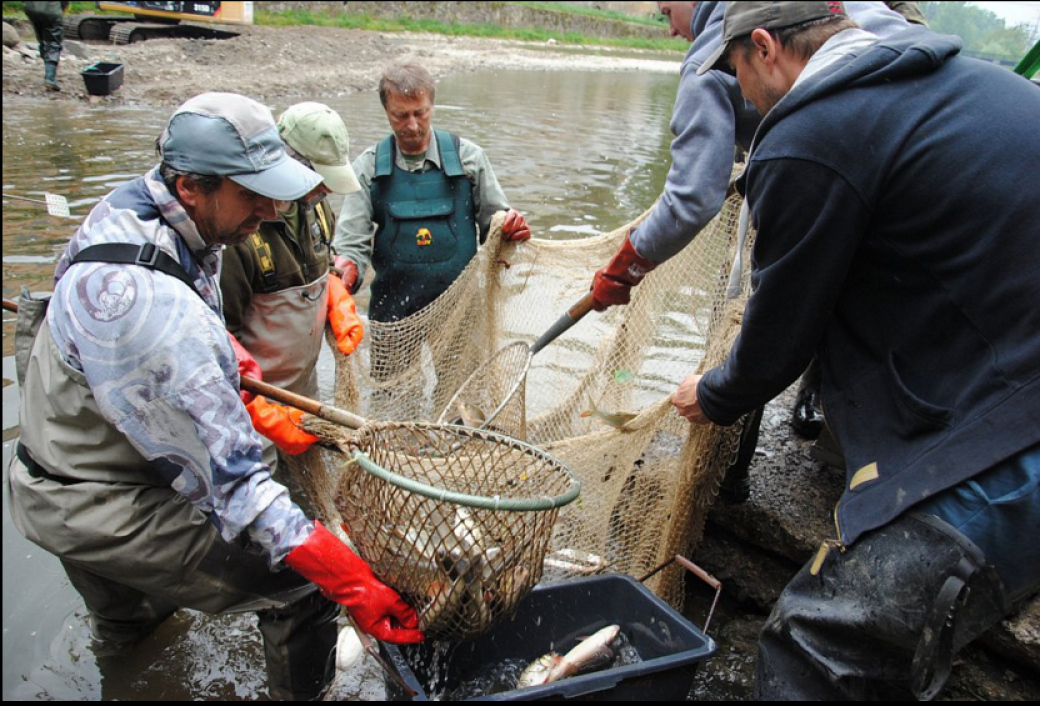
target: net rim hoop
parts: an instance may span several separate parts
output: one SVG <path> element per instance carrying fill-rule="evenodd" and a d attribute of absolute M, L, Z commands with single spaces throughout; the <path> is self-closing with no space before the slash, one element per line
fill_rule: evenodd
<path fill-rule="evenodd" d="M 477 429 L 486 430 L 503 411 L 513 398 L 525 380 L 530 367 L 533 355 L 528 344 L 522 341 L 515 341 L 502 347 L 493 355 L 482 363 L 470 374 L 451 398 L 443 409 L 437 420 L 438 423 L 447 424 L 447 420 L 451 415 L 451 411 L 462 393 L 466 390 L 470 383 L 494 361 L 508 351 L 522 347 L 526 350 L 526 360 L 521 373 L 516 378 L 502 401 L 486 418 Z"/>
<path fill-rule="evenodd" d="M 473 434 L 474 428 L 456 425 L 431 424 L 414 424 L 419 428 L 449 430 L 454 433 L 463 430 L 473 436 L 482 437 L 486 440 L 509 446 L 518 447 L 527 453 L 553 463 L 556 469 L 563 472 L 571 482 L 570 489 L 554 497 L 528 498 L 506 498 L 472 495 L 438 488 L 404 476 L 380 466 L 361 450 L 352 451 L 352 458 L 368 473 L 395 486 L 430 499 L 445 501 L 477 509 L 520 512 L 543 511 L 560 508 L 574 501 L 580 494 L 581 484 L 570 469 L 556 458 L 525 442 L 484 430 L 479 430 L 479 434 Z"/>

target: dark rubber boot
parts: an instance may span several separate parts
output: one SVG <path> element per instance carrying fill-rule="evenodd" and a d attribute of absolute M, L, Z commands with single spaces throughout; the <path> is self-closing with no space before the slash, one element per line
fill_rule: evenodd
<path fill-rule="evenodd" d="M 802 376 L 794 407 L 792 411 L 791 425 L 799 436 L 805 439 L 814 439 L 818 438 L 823 427 L 824 419 L 820 397 L 820 389 L 821 375 L 818 363 L 814 359 Z"/>
<path fill-rule="evenodd" d="M 813 561 L 806 565 L 785 588 L 765 625 L 760 638 L 755 693 L 757 700 L 883 700 L 932 699 L 943 689 L 956 652 L 1001 618 L 1008 610 L 1003 586 L 994 568 L 969 539 L 935 516 L 912 513 L 864 536 L 844 551 L 831 551 L 813 575 Z"/>
<path fill-rule="evenodd" d="M 46 88 L 51 91 L 60 91 L 60 87 L 57 81 L 57 63 L 49 62 L 45 62 L 45 72 L 44 83 Z"/>
<path fill-rule="evenodd" d="M 744 426 L 736 459 L 726 472 L 719 488 L 719 499 L 730 505 L 742 504 L 749 499 L 750 493 L 749 467 L 754 455 L 758 440 L 761 420 L 764 408 L 760 408 L 750 414 Z"/>

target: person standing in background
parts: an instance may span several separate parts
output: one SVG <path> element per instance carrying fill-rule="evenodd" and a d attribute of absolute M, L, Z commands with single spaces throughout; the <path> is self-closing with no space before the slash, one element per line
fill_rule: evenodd
<path fill-rule="evenodd" d="M 44 62 L 44 84 L 47 89 L 53 91 L 61 91 L 57 79 L 57 73 L 63 41 L 63 13 L 69 8 L 70 2 L 28 2 L 23 2 L 23 8 L 33 27 L 39 47 L 39 53 Z"/>

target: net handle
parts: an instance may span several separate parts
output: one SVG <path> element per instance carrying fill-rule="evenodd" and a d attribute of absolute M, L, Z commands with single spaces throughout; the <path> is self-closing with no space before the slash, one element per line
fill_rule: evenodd
<path fill-rule="evenodd" d="M 576 303 L 566 312 L 536 341 L 530 346 L 530 354 L 533 356 L 573 326 L 592 310 L 594 303 L 593 294 L 591 291 Z"/>
<path fill-rule="evenodd" d="M 510 401 L 524 380 L 530 367 L 533 356 L 575 325 L 594 308 L 594 300 L 591 290 L 573 305 L 550 326 L 543 335 L 527 348 L 527 354 L 524 363 L 520 366 L 512 385 L 500 405 L 487 416 L 486 420 L 477 427 L 482 430 L 487 429 Z M 490 360 L 486 361 L 473 372 L 456 392 L 438 417 L 438 421 L 444 423 L 451 417 L 452 411 L 462 392 L 467 389 L 471 381 L 477 378 L 492 361 L 519 342 L 502 347 Z"/>
<path fill-rule="evenodd" d="M 246 377 L 240 377 L 240 384 L 241 389 L 254 394 L 259 394 L 281 403 L 286 404 L 325 420 L 331 422 L 357 430 L 366 424 L 367 420 L 355 414 L 333 406 L 323 404 L 315 400 L 261 381 Z"/>
<path fill-rule="evenodd" d="M 352 455 L 365 471 L 393 485 L 428 498 L 446 501 L 474 508 L 509 511 L 542 511 L 562 507 L 577 498 L 580 492 L 580 483 L 566 469 L 562 469 L 571 481 L 571 487 L 563 494 L 553 497 L 523 499 L 477 496 L 437 488 L 399 475 L 380 466 L 364 453 L 357 451 Z M 331 422 L 358 429 L 366 424 L 365 419 L 348 411 L 324 404 L 312 399 L 251 378 L 241 377 L 241 389 L 265 396 Z M 489 432 L 482 432 L 491 442 L 507 445 L 517 445 L 537 455 L 543 455 L 538 449 L 517 440 Z"/>
<path fill-rule="evenodd" d="M 568 504 L 577 498 L 580 493 L 580 482 L 564 468 L 559 469 L 569 477 L 571 485 L 567 491 L 554 497 L 530 498 L 506 498 L 471 495 L 434 487 L 390 471 L 377 464 L 365 454 L 356 450 L 353 455 L 354 460 L 368 473 L 395 486 L 430 499 L 444 501 L 477 509 L 488 510 L 522 512 L 551 510 Z M 502 441 L 523 446 L 535 451 L 536 449 L 516 440 L 500 437 Z M 493 437 L 497 435 L 482 432 L 486 435 Z"/>

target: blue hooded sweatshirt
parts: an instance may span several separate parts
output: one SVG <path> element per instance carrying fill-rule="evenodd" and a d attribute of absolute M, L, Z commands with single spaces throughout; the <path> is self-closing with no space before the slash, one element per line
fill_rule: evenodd
<path fill-rule="evenodd" d="M 1004 68 L 959 56 L 959 38 L 910 30 L 835 63 L 794 88 L 763 118 L 747 171 L 747 198 L 758 233 L 753 255 L 753 287 L 741 333 L 726 363 L 704 375 L 697 389 L 702 409 L 712 421 L 726 425 L 785 390 L 817 353 L 823 369 L 822 399 L 828 420 L 845 453 L 849 477 L 835 516 L 841 541 L 851 543 L 865 531 L 884 525 L 920 501 L 976 475 L 1040 441 L 1040 192 L 1039 88 Z"/>

